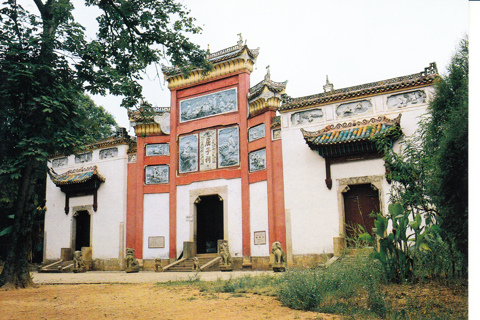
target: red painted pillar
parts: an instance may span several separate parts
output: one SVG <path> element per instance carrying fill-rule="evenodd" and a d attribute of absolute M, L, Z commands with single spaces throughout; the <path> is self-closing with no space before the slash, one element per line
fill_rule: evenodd
<path fill-rule="evenodd" d="M 238 96 L 240 119 L 240 163 L 241 169 L 242 211 L 242 236 L 243 256 L 251 256 L 250 233 L 250 203 L 249 184 L 248 177 L 249 173 L 248 152 L 248 135 L 247 110 L 248 106 L 247 95 L 249 88 L 249 74 L 245 73 L 241 73 L 239 76 L 239 85 Z"/>
<path fill-rule="evenodd" d="M 176 260 L 176 205 L 177 197 L 176 193 L 177 189 L 176 184 L 176 178 L 178 153 L 177 132 L 178 118 L 177 91 L 172 89 L 171 94 L 171 101 L 170 118 L 171 122 L 170 143 L 170 160 L 169 193 L 169 240 L 169 257 Z"/>
<path fill-rule="evenodd" d="M 136 170 L 135 183 L 136 189 L 135 212 L 135 257 L 140 259 L 143 258 L 143 211 L 144 201 L 143 203 L 144 195 L 144 158 L 145 142 L 144 138 L 137 137 L 137 157 Z"/>

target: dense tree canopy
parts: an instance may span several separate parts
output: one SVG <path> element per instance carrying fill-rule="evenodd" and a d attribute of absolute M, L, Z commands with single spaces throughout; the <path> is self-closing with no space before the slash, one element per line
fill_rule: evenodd
<path fill-rule="evenodd" d="M 78 145 L 85 143 L 86 131 L 90 129 L 89 120 L 81 106 L 89 103 L 84 96 L 85 90 L 94 94 L 111 94 L 123 96 L 122 106 L 129 108 L 137 107 L 142 99 L 142 91 L 139 81 L 145 68 L 167 58 L 187 74 L 191 68 L 202 68 L 207 71 L 211 67 L 205 59 L 205 53 L 187 39 L 187 34 L 200 32 L 187 10 L 172 0 L 85 0 L 85 5 L 100 8 L 99 28 L 95 39 L 89 40 L 85 35 L 85 28 L 76 22 L 72 14 L 74 1 L 64 0 L 32 0 L 40 15 L 25 10 L 14 0 L 8 0 L 0 10 L 0 118 L 0 137 L 3 141 L 0 145 L 0 181 L 4 187 L 1 196 L 3 215 L 14 216 L 10 246 L 4 270 L 0 277 L 0 285 L 4 284 L 14 287 L 24 287 L 31 284 L 27 261 L 34 211 L 42 204 L 35 189 L 37 183 L 45 173 L 48 156 L 56 153 L 71 154 Z"/>
<path fill-rule="evenodd" d="M 468 77 L 469 71 L 468 40 L 464 38 L 461 42 L 448 67 L 448 73 L 438 83 L 436 87 L 436 95 L 430 106 L 431 117 L 427 125 L 425 137 L 425 147 L 426 153 L 432 156 L 434 165 L 431 183 L 429 187 L 429 194 L 432 198 L 436 208 L 444 237 L 465 257 L 465 268 L 468 261 Z"/>
<path fill-rule="evenodd" d="M 450 263 L 448 274 L 457 275 L 466 275 L 468 264 L 468 40 L 464 39 L 460 44 L 449 65 L 447 74 L 439 78 L 435 86 L 435 95 L 429 106 L 429 113 L 422 119 L 419 132 L 401 142 L 401 152 L 394 152 L 388 143 L 389 139 L 379 139 L 378 143 L 384 151 L 385 164 L 389 172 L 387 178 L 393 181 L 391 193 L 391 201 L 400 204 L 411 222 L 405 226 L 409 228 L 419 220 L 426 226 L 424 234 L 411 242 L 406 251 L 410 255 L 416 250 L 432 253 L 430 260 L 438 259 L 446 244 Z M 428 246 L 436 247 L 436 251 L 429 249 L 424 250 L 419 246 L 423 243 Z"/>

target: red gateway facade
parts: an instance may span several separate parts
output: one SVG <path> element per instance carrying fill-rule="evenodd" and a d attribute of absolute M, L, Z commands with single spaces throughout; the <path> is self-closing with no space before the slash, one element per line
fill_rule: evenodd
<path fill-rule="evenodd" d="M 209 56 L 216 69 L 203 78 L 198 70 L 186 80 L 177 69 L 163 69 L 171 92 L 171 105 L 168 113 L 166 109 L 156 110 L 156 115 L 141 119 L 138 113 L 130 115 L 137 137 L 137 147 L 129 154 L 126 235 L 126 247 L 136 249 L 136 258 L 174 260 L 178 258 L 184 242 L 193 243 L 194 253 L 214 253 L 217 240 L 228 240 L 237 266 L 252 267 L 252 245 L 264 245 L 260 265 L 267 263 L 272 242 L 278 241 L 285 247 L 286 238 L 281 143 L 279 118 L 275 114 L 287 82 L 277 83 L 270 80 L 268 71 L 263 81 L 250 89 L 250 74 L 259 50 L 250 49 L 240 41 L 236 46 L 221 51 Z M 258 205 L 251 198 L 251 184 L 263 183 L 265 191 L 268 226 L 263 230 L 252 229 L 252 208 Z M 199 195 L 194 204 L 188 205 L 191 209 L 181 215 L 189 220 L 179 226 L 180 212 L 184 206 L 179 201 L 180 193 L 188 191 L 185 186 L 202 182 Z M 168 205 L 157 203 L 164 208 L 168 208 L 168 212 L 151 218 L 158 221 L 147 221 L 145 203 L 145 196 L 163 194 L 162 201 L 168 200 Z M 226 200 L 222 195 L 213 193 L 218 186 L 218 182 L 209 189 L 210 181 L 219 181 L 227 188 L 228 200 L 241 207 L 235 213 L 227 208 Z M 152 223 L 162 224 L 169 234 L 159 233 L 149 237 L 143 229 Z M 202 208 L 202 216 L 218 215 L 209 217 L 200 217 L 198 202 L 206 199 L 213 208 Z M 216 230 L 210 228 L 209 218 L 224 221 Z M 215 203 L 206 198 L 216 195 L 220 198 L 220 209 L 215 209 Z M 240 182 L 240 194 L 230 188 L 229 181 Z M 227 226 L 227 221 L 240 221 L 242 225 Z M 159 252 L 157 256 L 145 254 L 150 248 Z M 241 230 L 241 238 L 228 231 L 233 229 Z M 190 232 L 179 232 L 179 228 L 192 230 Z M 224 235 L 220 239 L 211 234 Z M 199 230 L 206 224 L 207 231 Z M 168 244 L 168 257 L 164 255 Z M 234 251 L 241 245 L 241 252 Z M 239 213 L 242 217 L 233 217 Z"/>

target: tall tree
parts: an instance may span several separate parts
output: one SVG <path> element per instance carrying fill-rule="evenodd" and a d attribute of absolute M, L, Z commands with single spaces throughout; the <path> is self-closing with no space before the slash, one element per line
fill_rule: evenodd
<path fill-rule="evenodd" d="M 468 74 L 469 70 L 468 47 L 468 39 L 462 39 L 448 67 L 448 73 L 437 83 L 435 99 L 430 103 L 431 117 L 427 123 L 424 148 L 433 158 L 434 167 L 429 192 L 435 204 L 443 236 L 452 246 L 464 256 L 463 273 L 467 272 L 466 268 L 468 264 Z"/>
<path fill-rule="evenodd" d="M 199 32 L 187 10 L 173 0 L 85 0 L 85 5 L 100 8 L 100 14 L 97 19 L 99 27 L 95 40 L 87 40 L 84 34 L 85 28 L 76 22 L 72 14 L 73 0 L 34 0 L 39 16 L 25 10 L 14 0 L 8 0 L 0 11 L 0 86 L 1 106 L 0 139 L 9 142 L 0 146 L 0 182 L 9 182 L 7 189 L 2 191 L 2 202 L 8 203 L 6 215 L 14 215 L 14 220 L 9 248 L 4 269 L 0 277 L 0 285 L 17 288 L 33 285 L 28 269 L 28 258 L 33 220 L 33 212 L 41 203 L 34 187 L 45 172 L 48 155 L 56 153 L 68 154 L 74 151 L 75 147 L 83 142 L 85 128 L 81 109 L 77 106 L 85 90 L 95 94 L 111 94 L 123 96 L 122 106 L 129 108 L 137 107 L 142 99 L 142 91 L 139 81 L 145 68 L 167 58 L 187 75 L 191 68 L 211 69 L 203 51 L 189 41 L 186 34 Z"/>

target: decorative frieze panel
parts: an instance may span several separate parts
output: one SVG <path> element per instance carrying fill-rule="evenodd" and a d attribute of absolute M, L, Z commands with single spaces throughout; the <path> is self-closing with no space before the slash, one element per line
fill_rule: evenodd
<path fill-rule="evenodd" d="M 179 143 L 179 172 L 182 173 L 193 172 L 198 170 L 198 137 L 197 133 L 192 135 L 184 136 L 180 138 Z"/>
<path fill-rule="evenodd" d="M 249 129 L 248 132 L 249 141 L 252 141 L 265 137 L 265 125 L 263 122 L 262 124 L 255 126 Z"/>
<path fill-rule="evenodd" d="M 217 145 L 217 141 L 216 130 L 210 130 L 204 131 L 199 133 L 200 139 L 200 170 L 207 170 L 216 169 L 217 165 L 217 151 L 216 153 Z"/>
<path fill-rule="evenodd" d="M 161 143 L 157 144 L 147 144 L 146 147 L 146 156 L 158 156 L 169 155 L 170 153 L 169 143 Z"/>
<path fill-rule="evenodd" d="M 128 163 L 136 163 L 137 159 L 137 154 L 135 153 L 131 154 L 128 154 Z"/>
<path fill-rule="evenodd" d="M 66 166 L 68 165 L 68 159 L 67 157 L 63 157 L 61 158 L 53 159 L 52 162 L 52 167 L 55 168 Z"/>
<path fill-rule="evenodd" d="M 168 184 L 169 180 L 169 166 L 167 165 L 155 165 L 153 166 L 146 166 L 145 169 L 145 183 L 148 184 Z"/>
<path fill-rule="evenodd" d="M 324 114 L 322 109 L 314 109 L 312 110 L 308 110 L 304 111 L 296 112 L 291 115 L 291 121 L 292 125 L 299 125 L 317 122 L 322 120 Z"/>
<path fill-rule="evenodd" d="M 180 102 L 180 122 L 184 122 L 203 118 L 226 113 L 233 112 L 238 110 L 237 99 L 237 89 L 235 88 L 225 90 L 189 99 L 184 100 Z"/>
<path fill-rule="evenodd" d="M 273 129 L 272 132 L 272 140 L 276 140 L 281 139 L 281 129 L 279 128 L 277 129 Z"/>
<path fill-rule="evenodd" d="M 118 148 L 110 148 L 108 149 L 104 149 L 99 151 L 99 157 L 101 160 L 110 158 L 114 158 L 118 156 Z"/>
<path fill-rule="evenodd" d="M 266 149 L 259 149 L 261 150 L 254 151 L 250 153 L 249 154 L 249 171 L 252 172 L 258 171 L 266 169 Z"/>
<path fill-rule="evenodd" d="M 422 104 L 426 102 L 426 95 L 425 91 L 421 90 L 410 92 L 393 95 L 387 98 L 387 105 L 389 109 L 397 109 Z"/>
<path fill-rule="evenodd" d="M 80 155 L 75 155 L 75 163 L 84 163 L 92 161 L 92 152 L 88 152 L 90 153 L 78 154 Z"/>
<path fill-rule="evenodd" d="M 373 111 L 373 106 L 370 100 L 362 100 L 358 101 L 349 103 L 341 104 L 336 108 L 336 112 L 337 116 L 341 118 L 354 116 L 367 113 L 372 113 Z"/>
<path fill-rule="evenodd" d="M 239 153 L 240 153 L 239 146 L 239 131 L 238 127 L 231 127 L 227 128 L 218 130 L 218 148 L 219 164 L 219 168 L 227 167 L 232 166 L 238 166 L 240 162 Z"/>

